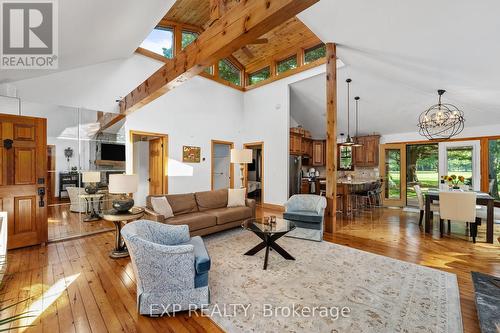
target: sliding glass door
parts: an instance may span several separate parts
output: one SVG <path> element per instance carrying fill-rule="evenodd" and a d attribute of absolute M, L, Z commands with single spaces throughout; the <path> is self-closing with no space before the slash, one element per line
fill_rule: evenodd
<path fill-rule="evenodd" d="M 384 183 L 383 200 L 384 206 L 396 206 L 401 207 L 406 205 L 406 183 L 405 179 L 406 171 L 406 152 L 404 144 L 385 144 L 381 146 L 380 155 L 381 157 L 380 170 Z"/>
<path fill-rule="evenodd" d="M 423 192 L 427 192 L 430 188 L 439 188 L 439 151 L 437 143 L 433 143 L 429 144 L 408 144 L 406 147 L 407 174 L 406 172 L 407 199 L 407 206 L 418 206 L 418 201 L 414 187 L 415 185 L 419 185 Z"/>

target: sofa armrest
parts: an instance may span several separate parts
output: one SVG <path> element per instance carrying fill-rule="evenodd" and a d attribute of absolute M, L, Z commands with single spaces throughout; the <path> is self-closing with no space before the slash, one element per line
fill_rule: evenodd
<path fill-rule="evenodd" d="M 256 201 L 253 199 L 248 199 L 247 197 L 246 202 L 246 206 L 251 208 L 252 210 L 252 217 L 255 218 L 256 214 Z"/>
<path fill-rule="evenodd" d="M 163 223 L 165 219 L 166 218 L 162 215 L 157 213 L 151 209 L 146 207 L 145 210 L 145 214 L 144 218 L 152 221 L 159 222 Z"/>

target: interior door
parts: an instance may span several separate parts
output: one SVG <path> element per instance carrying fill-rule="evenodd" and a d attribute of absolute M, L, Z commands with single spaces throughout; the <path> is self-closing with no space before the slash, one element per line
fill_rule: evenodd
<path fill-rule="evenodd" d="M 155 195 L 164 194 L 163 187 L 163 183 L 164 179 L 163 174 L 164 165 L 163 156 L 163 147 L 162 138 L 155 138 L 150 140 L 149 141 L 149 195 Z"/>
<path fill-rule="evenodd" d="M 231 170 L 230 154 L 231 144 L 220 143 L 216 143 L 213 147 L 214 150 L 213 155 L 213 165 L 212 172 L 213 190 L 224 189 L 231 187 L 231 177 L 230 168 Z"/>
<path fill-rule="evenodd" d="M 34 245 L 47 241 L 46 181 L 47 167 L 46 119 L 0 114 L 0 136 L 1 140 L 0 153 L 0 210 L 8 212 L 8 249 Z"/>
<path fill-rule="evenodd" d="M 406 205 L 406 148 L 405 144 L 383 144 L 380 149 L 380 172 L 383 179 L 384 188 L 383 189 L 383 204 L 386 206 L 391 206 L 402 207 Z"/>

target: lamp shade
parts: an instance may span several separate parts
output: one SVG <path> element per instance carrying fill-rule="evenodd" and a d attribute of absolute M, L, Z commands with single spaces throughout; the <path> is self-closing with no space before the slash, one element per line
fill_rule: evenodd
<path fill-rule="evenodd" d="M 86 171 L 82 173 L 82 182 L 85 183 L 99 183 L 101 180 L 101 175 L 99 171 Z"/>
<path fill-rule="evenodd" d="M 243 150 L 235 149 L 231 149 L 231 163 L 248 164 L 252 162 L 252 150 L 250 149 L 241 149 Z"/>
<path fill-rule="evenodd" d="M 109 177 L 108 192 L 113 194 L 117 194 L 132 193 L 136 192 L 138 188 L 138 175 L 132 174 L 110 174 Z"/>

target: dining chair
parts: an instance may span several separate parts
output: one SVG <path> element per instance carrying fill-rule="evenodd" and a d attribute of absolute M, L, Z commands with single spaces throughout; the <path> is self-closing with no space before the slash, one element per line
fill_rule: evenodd
<path fill-rule="evenodd" d="M 420 185 L 417 184 L 413 186 L 418 200 L 419 210 L 420 210 L 419 225 L 420 226 L 422 225 L 425 209 L 425 205 L 424 196 L 422 191 Z M 431 221 L 433 218 L 433 213 L 435 212 L 439 212 L 439 205 L 433 204 L 431 203 L 430 209 L 431 213 Z"/>
<path fill-rule="evenodd" d="M 444 219 L 449 220 L 469 223 L 470 227 L 470 234 L 475 244 L 477 235 L 477 226 L 481 224 L 481 220 L 476 215 L 476 192 L 465 192 L 443 191 L 439 193 L 440 232 L 440 236 L 443 237 Z"/>

